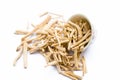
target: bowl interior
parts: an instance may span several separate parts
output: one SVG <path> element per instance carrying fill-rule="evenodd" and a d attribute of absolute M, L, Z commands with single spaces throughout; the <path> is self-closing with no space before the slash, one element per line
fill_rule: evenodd
<path fill-rule="evenodd" d="M 91 36 L 89 42 L 85 45 L 84 46 L 84 50 L 90 45 L 92 38 L 93 34 L 93 30 L 89 21 L 86 17 L 80 14 L 75 14 L 77 15 L 73 15 L 69 20 L 76 24 L 80 27 L 82 28 L 83 33 L 86 33 L 87 31 L 87 30 L 91 30 Z M 84 27 L 81 25 L 85 24 L 85 26 Z M 85 31 L 85 30 L 86 30 L 86 31 Z"/>

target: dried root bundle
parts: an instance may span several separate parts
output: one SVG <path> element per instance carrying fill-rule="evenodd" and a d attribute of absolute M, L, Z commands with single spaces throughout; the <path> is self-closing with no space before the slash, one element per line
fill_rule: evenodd
<path fill-rule="evenodd" d="M 73 80 L 81 80 L 82 78 L 74 73 L 75 70 L 79 70 L 83 72 L 83 76 L 86 72 L 85 58 L 80 54 L 83 52 L 84 48 L 89 42 L 91 38 L 91 29 L 87 22 L 81 19 L 79 22 L 68 21 L 66 22 L 63 20 L 59 20 L 59 18 L 63 16 L 59 15 L 53 14 L 59 17 L 58 18 L 54 18 L 50 15 L 54 13 L 47 14 L 49 13 L 47 12 L 43 14 L 39 17 L 46 16 L 48 17 L 41 23 L 35 26 L 33 30 L 29 32 L 27 31 L 18 30 L 14 33 L 20 35 L 20 34 L 25 36 L 21 38 L 21 44 L 18 46 L 16 51 L 18 52 L 18 51 L 20 52 L 18 56 L 16 58 L 13 64 L 15 65 L 18 59 L 23 55 L 24 64 L 24 68 L 27 68 L 27 54 L 28 52 L 32 54 L 36 53 L 34 52 L 39 52 L 45 57 L 47 64 L 45 67 L 50 66 L 55 66 L 60 74 L 62 74 L 72 79 Z M 33 36 L 34 36 L 34 38 L 30 37 Z"/>

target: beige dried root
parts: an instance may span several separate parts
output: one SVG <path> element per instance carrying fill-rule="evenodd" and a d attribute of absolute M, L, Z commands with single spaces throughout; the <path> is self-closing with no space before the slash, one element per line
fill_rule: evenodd
<path fill-rule="evenodd" d="M 15 65 L 17 61 L 23 54 L 24 68 L 27 68 L 27 54 L 28 52 L 33 54 L 36 52 L 40 53 L 45 57 L 47 64 L 45 67 L 50 66 L 56 66 L 57 69 L 59 73 L 68 77 L 72 79 L 73 80 L 81 80 L 82 78 L 74 73 L 75 70 L 79 70 L 83 71 L 83 76 L 86 72 L 85 57 L 81 55 L 85 47 L 89 42 L 91 38 L 91 29 L 88 25 L 87 22 L 82 23 L 82 22 L 83 21 L 74 23 L 76 22 L 69 21 L 67 22 L 59 20 L 59 18 L 56 21 L 56 17 L 55 19 L 49 14 L 55 15 L 59 17 L 62 17 L 61 15 L 57 15 L 52 13 L 47 12 L 45 13 L 40 15 L 40 17 L 44 16 L 46 15 L 47 17 L 43 22 L 35 26 L 35 24 L 33 30 L 28 32 L 28 31 L 17 30 L 15 33 L 16 34 L 24 35 L 24 37 L 22 37 L 20 45 L 18 46 L 16 51 L 21 51 L 15 59 L 13 64 Z M 34 36 L 35 37 L 30 37 L 30 36 Z M 36 35 L 33 35 L 34 34 Z"/>

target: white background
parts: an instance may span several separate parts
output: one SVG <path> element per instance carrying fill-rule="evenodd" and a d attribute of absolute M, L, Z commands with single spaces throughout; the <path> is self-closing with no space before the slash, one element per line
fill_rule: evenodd
<path fill-rule="evenodd" d="M 52 67 L 50 67 L 44 68 L 45 62 L 44 58 L 38 54 L 34 55 L 29 55 L 28 58 L 28 69 L 24 69 L 23 66 L 22 58 L 19 60 L 16 67 L 13 67 L 12 64 L 14 59 L 17 55 L 16 51 L 15 51 L 17 46 L 19 45 L 21 36 L 17 36 L 13 34 L 15 30 L 19 29 L 23 29 L 26 30 L 27 21 L 31 22 L 33 16 L 34 16 L 47 11 L 59 14 L 62 14 L 67 19 L 72 15 L 78 13 L 80 13 L 84 15 L 89 19 L 91 23 L 94 28 L 95 34 L 94 32 L 95 37 L 92 43 L 84 54 L 86 58 L 87 68 L 88 72 L 83 78 L 83 80 L 120 80 L 120 1 L 118 0 L 0 0 L 0 80 L 70 80 L 70 79 L 58 74 L 56 70 Z"/>

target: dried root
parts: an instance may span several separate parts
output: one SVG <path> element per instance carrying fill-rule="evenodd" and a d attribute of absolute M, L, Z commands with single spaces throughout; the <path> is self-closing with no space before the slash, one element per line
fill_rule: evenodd
<path fill-rule="evenodd" d="M 50 66 L 56 66 L 57 69 L 59 73 L 64 75 L 72 79 L 73 80 L 79 80 L 83 79 L 79 76 L 74 74 L 73 70 L 79 70 L 83 71 L 83 76 L 86 72 L 85 58 L 81 56 L 82 51 L 83 53 L 84 48 L 89 42 L 91 38 L 91 30 L 88 26 L 87 22 L 82 23 L 82 19 L 80 20 L 81 22 L 75 22 L 77 23 L 70 21 L 66 22 L 54 19 L 52 16 L 48 15 L 49 14 L 55 15 L 59 17 L 61 17 L 61 15 L 58 15 L 51 13 L 46 12 L 46 13 L 40 15 L 40 17 L 47 15 L 47 18 L 41 23 L 36 26 L 35 25 L 33 30 L 29 32 L 20 30 L 18 30 L 14 33 L 17 34 L 24 35 L 21 40 L 21 44 L 18 46 L 16 51 L 21 51 L 19 55 L 18 55 L 14 61 L 13 65 L 15 65 L 17 61 L 23 54 L 24 68 L 27 68 L 27 52 L 32 53 L 39 52 L 45 57 L 47 64 L 45 67 Z M 34 38 L 29 37 L 31 36 L 34 36 Z M 51 20 L 52 18 L 52 22 Z M 36 35 L 33 35 L 34 34 Z"/>

